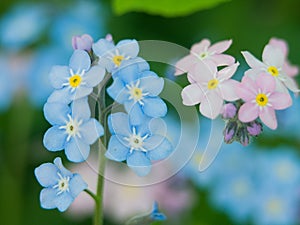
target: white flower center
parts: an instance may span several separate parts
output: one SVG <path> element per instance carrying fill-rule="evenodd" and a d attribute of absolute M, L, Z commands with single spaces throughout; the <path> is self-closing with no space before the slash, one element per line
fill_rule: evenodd
<path fill-rule="evenodd" d="M 129 137 L 125 137 L 124 140 L 127 141 L 130 147 L 130 153 L 134 150 L 146 152 L 148 151 L 143 147 L 144 141 L 148 136 L 148 134 L 143 137 L 139 134 L 136 133 L 136 131 L 135 127 L 133 127 L 133 131 L 132 133 Z"/>
<path fill-rule="evenodd" d="M 81 123 L 82 125 L 82 120 L 78 121 L 72 118 L 71 115 L 68 115 L 69 122 L 68 120 L 66 123 L 66 125 L 58 127 L 60 128 L 58 129 L 65 129 L 67 134 L 68 134 L 67 141 L 68 141 L 72 138 L 70 137 L 74 137 L 76 136 L 81 137 L 79 130 Z"/>
<path fill-rule="evenodd" d="M 60 179 L 59 179 L 57 184 L 54 186 L 53 187 L 53 188 L 58 189 L 57 195 L 61 194 L 62 193 L 68 191 L 69 193 L 69 185 L 70 177 L 66 176 L 68 177 L 64 177 L 59 173 L 57 173 Z"/>
<path fill-rule="evenodd" d="M 136 102 L 140 102 L 138 103 L 142 105 L 144 104 L 143 101 L 144 96 L 146 96 L 150 93 L 143 93 L 143 90 L 139 87 L 140 83 L 140 80 L 137 80 L 137 82 L 135 84 L 127 85 L 126 86 L 128 90 L 129 94 L 129 100 L 133 99 L 135 103 Z"/>

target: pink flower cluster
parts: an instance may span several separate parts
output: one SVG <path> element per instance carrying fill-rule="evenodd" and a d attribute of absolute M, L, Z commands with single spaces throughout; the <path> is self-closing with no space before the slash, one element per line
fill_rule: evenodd
<path fill-rule="evenodd" d="M 288 47 L 286 42 L 280 39 L 272 38 L 264 48 L 261 61 L 256 58 L 247 51 L 243 51 L 242 54 L 250 68 L 245 72 L 241 82 L 231 79 L 239 66 L 239 62 L 235 62 L 235 58 L 223 53 L 232 45 L 232 40 L 222 41 L 211 45 L 209 40 L 205 39 L 191 47 L 190 54 L 184 57 L 176 63 L 175 76 L 187 73 L 187 77 L 190 84 L 182 89 L 182 94 L 183 104 L 189 106 L 200 104 L 199 109 L 201 114 L 211 119 L 215 119 L 221 114 L 226 114 L 226 109 L 225 104 L 232 102 L 238 111 L 233 118 L 222 118 L 233 121 L 238 121 L 240 127 L 244 125 L 249 128 L 249 124 L 258 123 L 258 118 L 267 126 L 272 129 L 277 129 L 277 123 L 275 110 L 281 110 L 289 107 L 293 104 L 289 91 L 296 93 L 299 92 L 297 84 L 294 78 L 298 73 L 298 67 L 291 65 L 287 58 L 288 52 Z M 233 136 L 236 133 L 232 130 L 230 130 Z"/>

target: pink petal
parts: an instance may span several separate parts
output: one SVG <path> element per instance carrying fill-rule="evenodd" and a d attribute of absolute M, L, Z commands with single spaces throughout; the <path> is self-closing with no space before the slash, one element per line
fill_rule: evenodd
<path fill-rule="evenodd" d="M 200 83 L 207 82 L 210 80 L 214 78 L 214 74 L 216 73 L 217 67 L 213 68 L 210 66 L 209 66 L 204 62 L 200 60 L 193 66 L 193 67 L 189 72 L 188 76 L 190 76 L 192 80 L 193 80 Z"/>
<path fill-rule="evenodd" d="M 253 79 L 254 80 L 255 80 L 257 76 L 261 74 L 261 73 L 265 71 L 262 69 L 254 68 L 256 69 L 247 69 L 249 70 L 245 71 L 244 76 L 247 76 Z"/>
<path fill-rule="evenodd" d="M 270 45 L 277 47 L 281 49 L 285 57 L 287 57 L 288 53 L 288 46 L 286 42 L 284 40 L 276 38 L 271 38 L 269 42 Z"/>
<path fill-rule="evenodd" d="M 224 41 L 218 42 L 214 44 L 209 48 L 209 52 L 217 54 L 220 54 L 227 50 L 231 45 L 232 44 L 232 40 L 228 40 Z"/>
<path fill-rule="evenodd" d="M 238 61 L 237 63 L 234 64 L 230 66 L 224 68 L 218 72 L 218 78 L 221 80 L 226 80 L 232 77 L 233 75 L 236 71 L 239 65 Z"/>
<path fill-rule="evenodd" d="M 285 56 L 283 52 L 280 48 L 270 45 L 266 45 L 263 51 L 263 55 L 262 56 L 263 62 L 270 66 L 274 66 L 278 68 L 281 68 L 283 65 L 285 58 Z"/>
<path fill-rule="evenodd" d="M 280 110 L 290 107 L 292 104 L 292 100 L 289 94 L 285 93 L 275 92 L 269 96 L 269 102 L 272 106 L 273 109 Z"/>
<path fill-rule="evenodd" d="M 243 51 L 241 52 L 245 59 L 248 65 L 252 68 L 264 68 L 265 66 L 265 64 L 260 61 L 251 54 L 251 53 L 247 51 Z"/>
<path fill-rule="evenodd" d="M 179 60 L 175 65 L 176 70 L 174 76 L 180 75 L 189 71 L 193 65 L 199 61 L 194 55 L 188 55 Z"/>
<path fill-rule="evenodd" d="M 274 130 L 275 129 L 277 128 L 277 122 L 275 112 L 272 108 L 268 107 L 264 107 L 262 111 L 260 112 L 259 116 L 261 120 L 265 125 Z"/>
<path fill-rule="evenodd" d="M 283 82 L 287 88 L 293 92 L 298 92 L 300 91 L 296 82 L 294 79 L 286 76 L 284 81 Z"/>
<path fill-rule="evenodd" d="M 286 61 L 283 66 L 283 68 L 282 68 L 285 73 L 289 76 L 292 77 L 296 76 L 299 72 L 299 68 L 296 66 L 292 65 L 288 62 Z"/>
<path fill-rule="evenodd" d="M 211 119 L 214 119 L 221 113 L 223 105 L 223 99 L 217 95 L 214 91 L 210 91 L 204 97 L 200 105 L 200 110 L 201 114 Z"/>
<path fill-rule="evenodd" d="M 218 66 L 224 66 L 233 64 L 235 62 L 235 58 L 229 55 L 225 54 L 221 54 L 217 55 L 214 55 L 210 56 L 210 60 L 211 60 Z"/>
<path fill-rule="evenodd" d="M 230 79 L 223 82 L 218 86 L 220 86 L 221 96 L 224 100 L 229 101 L 234 101 L 239 99 L 239 97 L 236 91 L 240 83 L 238 81 Z"/>
<path fill-rule="evenodd" d="M 242 122 L 250 122 L 254 120 L 258 117 L 259 113 L 259 108 L 256 104 L 249 102 L 245 102 L 240 108 L 238 114 L 238 119 Z"/>
<path fill-rule="evenodd" d="M 199 103 L 200 103 L 204 96 L 202 88 L 199 84 L 195 83 L 190 85 L 189 85 L 184 88 L 181 93 L 182 98 L 183 100 L 183 104 L 188 106 L 195 105 Z"/>
<path fill-rule="evenodd" d="M 257 89 L 254 81 L 250 78 L 246 76 L 244 76 L 241 83 L 238 84 L 236 88 L 236 92 L 238 96 L 242 99 L 247 102 L 252 100 L 255 99 L 256 95 L 256 89 Z"/>
<path fill-rule="evenodd" d="M 203 39 L 202 41 L 196 44 L 195 44 L 191 47 L 191 51 L 190 52 L 197 55 L 203 52 L 207 51 L 211 43 L 210 42 L 208 39 Z"/>
<path fill-rule="evenodd" d="M 275 79 L 276 81 L 276 91 L 278 92 L 285 93 L 289 93 L 288 89 L 287 88 L 283 82 L 279 79 Z"/>
<path fill-rule="evenodd" d="M 276 77 L 275 79 L 272 75 L 266 74 L 260 74 L 256 79 L 255 81 L 256 85 L 260 88 L 263 93 L 267 93 L 272 92 L 275 90 L 276 86 Z"/>

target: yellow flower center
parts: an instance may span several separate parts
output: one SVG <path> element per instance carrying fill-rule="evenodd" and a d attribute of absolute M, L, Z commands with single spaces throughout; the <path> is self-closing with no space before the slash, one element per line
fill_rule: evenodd
<path fill-rule="evenodd" d="M 71 78 L 70 76 L 69 83 L 72 88 L 75 88 L 79 86 L 81 82 L 81 76 L 80 76 L 77 74 L 73 75 Z"/>
<path fill-rule="evenodd" d="M 219 81 L 217 79 L 213 79 L 209 81 L 207 85 L 208 89 L 210 90 L 215 89 L 218 85 Z"/>
<path fill-rule="evenodd" d="M 267 71 L 273 76 L 275 76 L 275 77 L 279 75 L 279 72 L 277 68 L 273 66 L 269 66 L 271 67 L 268 67 Z"/>
<path fill-rule="evenodd" d="M 121 63 L 124 58 L 124 56 L 119 55 L 115 55 L 117 56 L 114 56 L 112 60 L 114 64 L 118 67 L 119 67 Z"/>
<path fill-rule="evenodd" d="M 256 102 L 259 106 L 263 106 L 267 105 L 268 101 L 268 98 L 265 94 L 261 93 L 257 95 L 256 98 Z"/>
<path fill-rule="evenodd" d="M 143 98 L 143 94 L 141 89 L 136 87 L 134 87 L 130 90 L 131 94 L 131 97 L 136 101 L 138 101 L 142 99 Z"/>

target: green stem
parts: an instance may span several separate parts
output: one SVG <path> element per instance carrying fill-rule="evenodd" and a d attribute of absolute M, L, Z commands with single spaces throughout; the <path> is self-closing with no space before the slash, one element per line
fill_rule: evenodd
<path fill-rule="evenodd" d="M 98 92 L 100 96 L 98 97 L 99 101 L 100 101 L 98 105 L 99 109 L 98 108 L 100 124 L 103 124 L 104 130 L 104 134 L 102 138 L 98 140 L 98 147 L 99 151 L 98 160 L 99 166 L 98 170 L 97 189 L 95 201 L 96 205 L 95 204 L 94 225 L 103 225 L 103 199 L 104 179 L 105 165 L 106 161 L 105 154 L 107 143 L 108 132 L 107 129 L 108 129 L 107 122 L 107 116 L 110 111 L 110 106 L 106 107 L 105 98 L 105 89 L 106 85 L 112 76 L 109 74 L 107 74 L 104 79 L 99 86 Z"/>
<path fill-rule="evenodd" d="M 96 195 L 91 191 L 88 189 L 83 190 L 95 200 L 95 202 L 99 200 L 98 199 Z"/>

